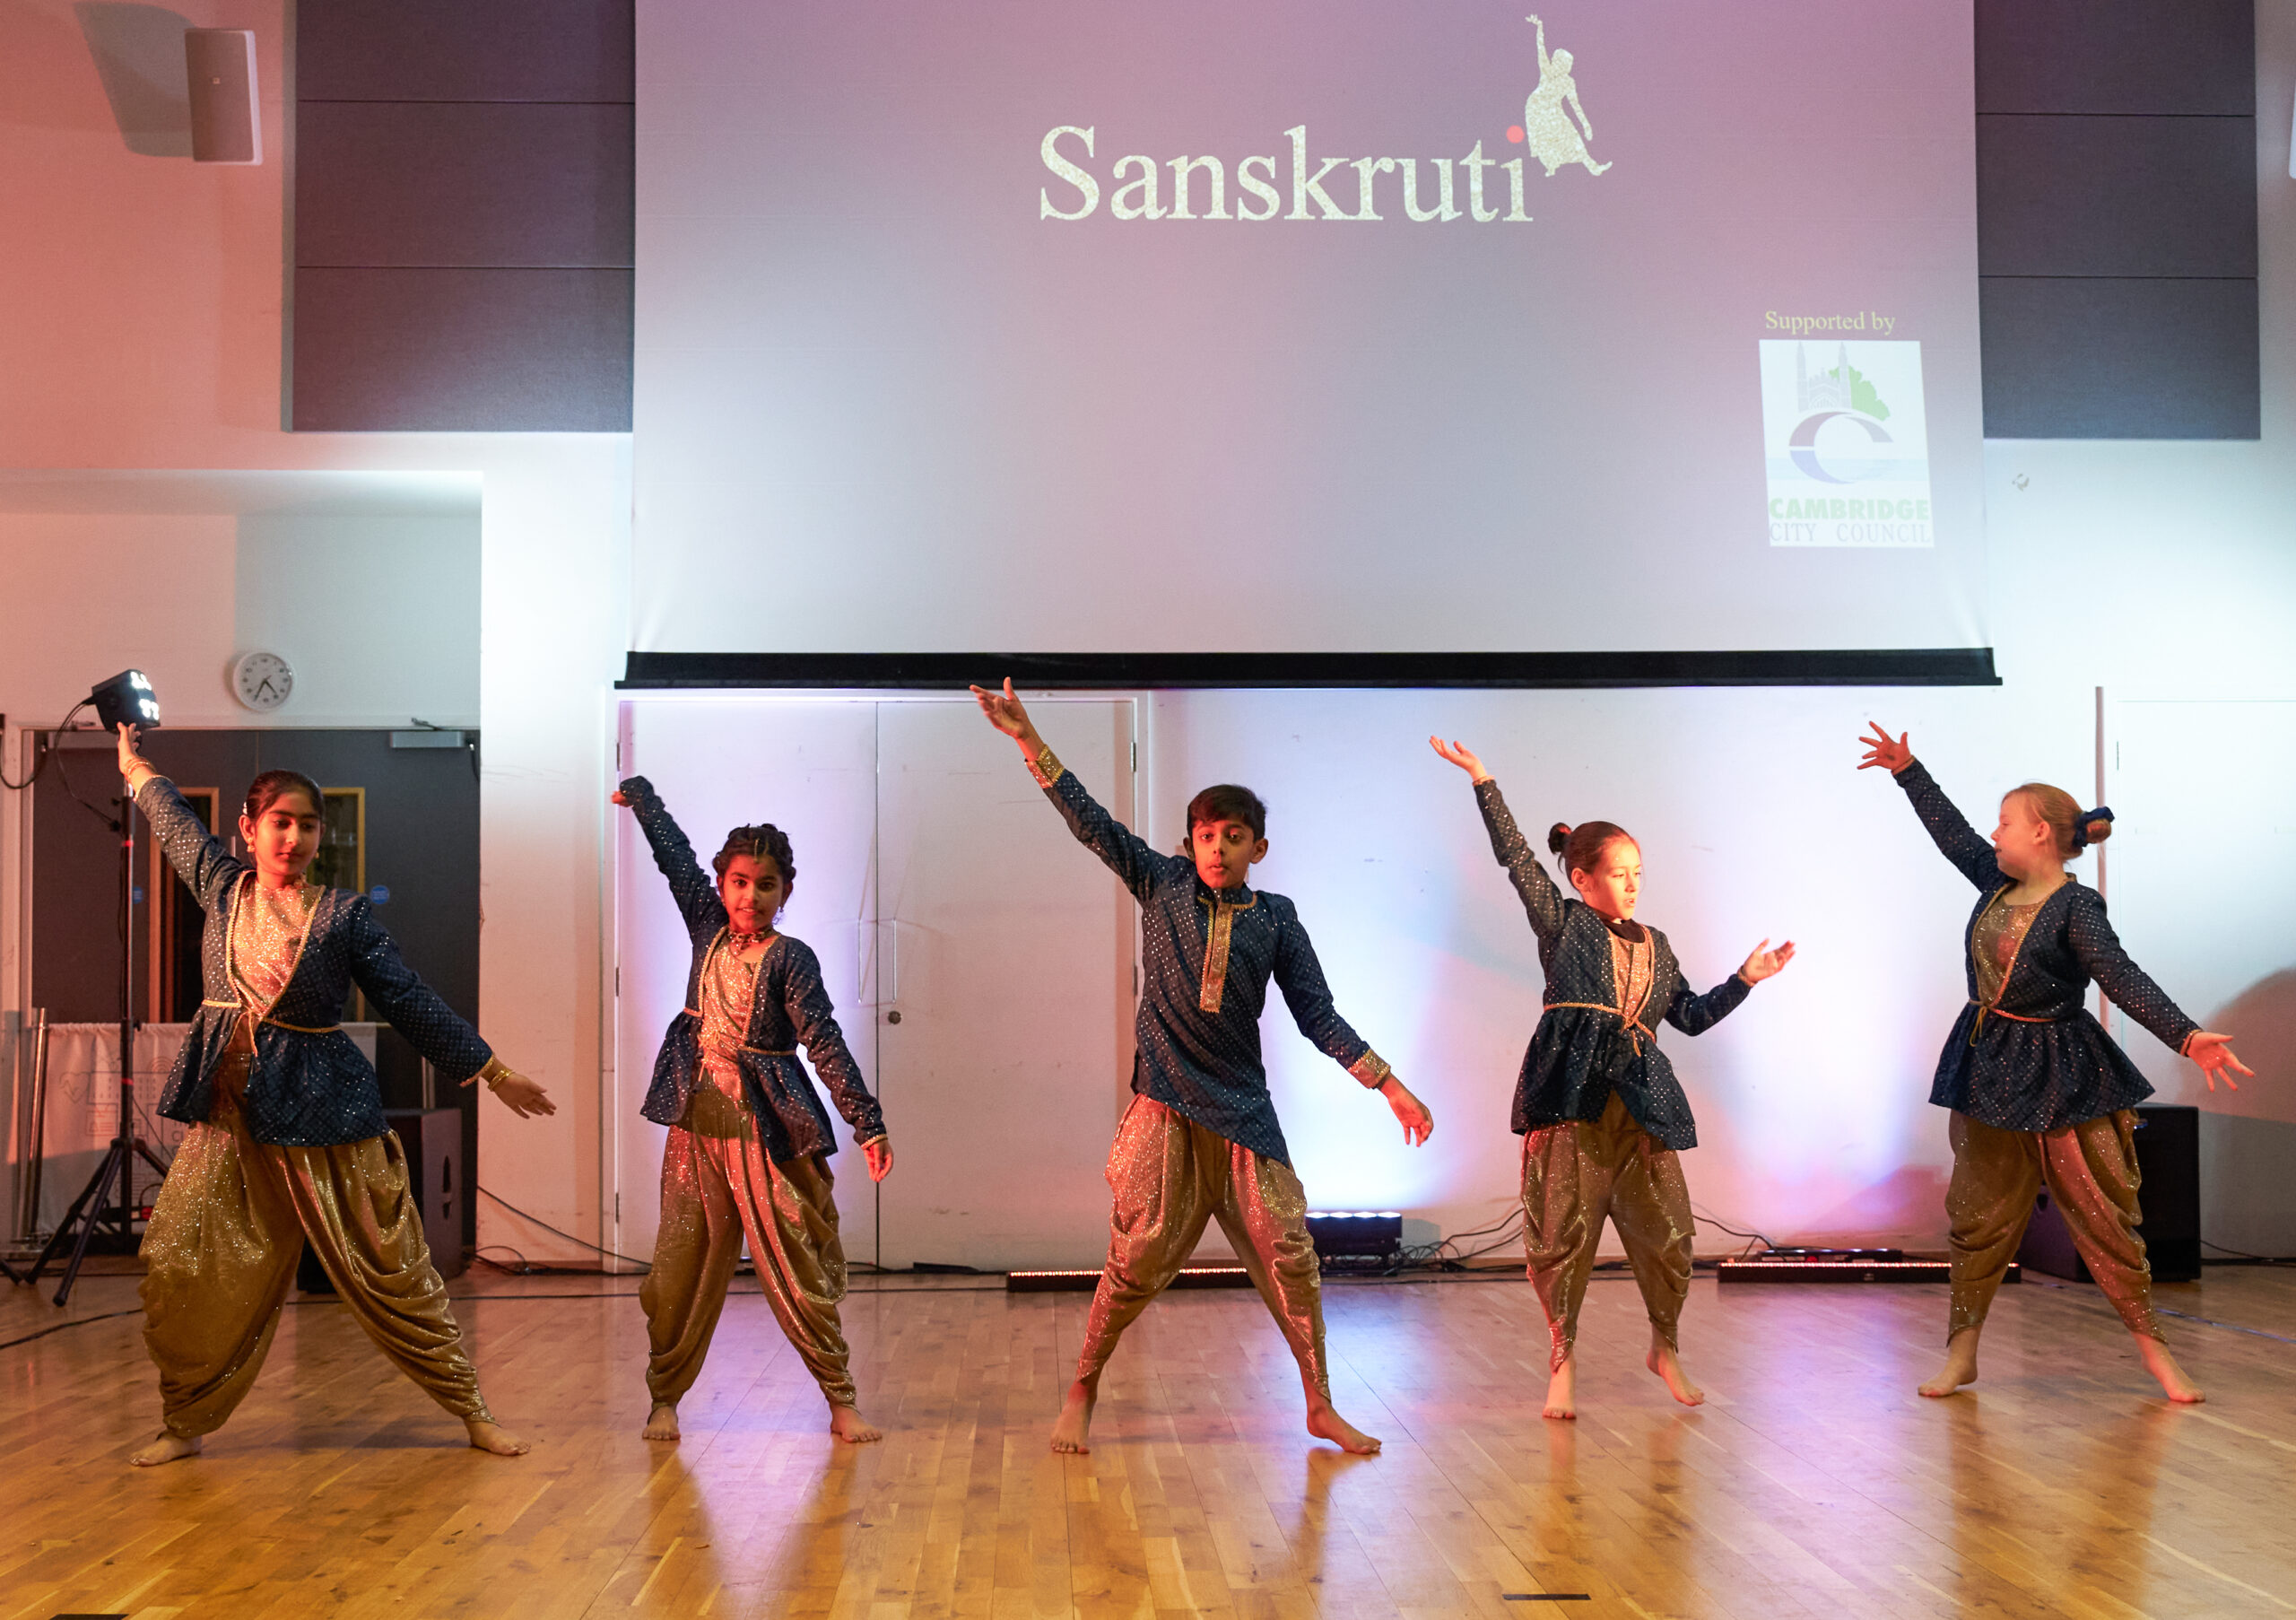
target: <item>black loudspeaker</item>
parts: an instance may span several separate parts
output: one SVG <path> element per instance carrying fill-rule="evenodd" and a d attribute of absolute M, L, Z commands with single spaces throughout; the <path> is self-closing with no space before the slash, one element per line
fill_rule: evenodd
<path fill-rule="evenodd" d="M 186 63 L 194 161 L 250 165 L 260 163 L 261 143 L 255 38 L 251 30 L 192 29 L 185 33 Z"/>
<path fill-rule="evenodd" d="M 2147 1105 L 2135 1108 L 2135 1148 L 2141 1180 L 2139 1198 L 2143 1218 L 2137 1231 L 2145 1242 L 2152 1277 L 2164 1282 L 2197 1281 L 2201 1276 L 2198 1109 L 2187 1105 Z M 2017 1256 L 2022 1265 L 2048 1275 L 2082 1282 L 2094 1280 L 2078 1255 L 2069 1230 L 2047 1191 L 2040 1194 Z"/>
<path fill-rule="evenodd" d="M 467 1189 L 462 1150 L 463 1115 L 457 1109 L 386 1110 L 386 1124 L 399 1136 L 408 1166 L 411 1195 L 418 1205 L 433 1262 L 442 1276 L 454 1277 L 463 1272 L 462 1217 Z"/>

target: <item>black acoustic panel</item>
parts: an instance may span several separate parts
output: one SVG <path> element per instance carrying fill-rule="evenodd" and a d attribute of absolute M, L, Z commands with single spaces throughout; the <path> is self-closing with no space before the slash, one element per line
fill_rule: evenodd
<path fill-rule="evenodd" d="M 631 267 L 634 262 L 634 109 L 625 104 L 304 102 L 298 113 L 295 245 L 298 266 Z"/>
<path fill-rule="evenodd" d="M 2253 280 L 2003 278 L 1979 277 L 1986 437 L 2000 439 L 2257 439 L 2260 417 L 2257 291 Z"/>
<path fill-rule="evenodd" d="M 629 102 L 634 100 L 634 0 L 305 0 L 294 10 L 298 100 Z"/>
<path fill-rule="evenodd" d="M 1563 689 L 1722 685 L 1997 685 L 1990 648 L 1730 652 L 1579 652 L 1242 653 L 1230 652 L 731 653 L 629 652 L 621 689 L 740 688 L 946 690 L 1011 676 L 1021 687 L 1077 690 L 1474 688 Z"/>
<path fill-rule="evenodd" d="M 2252 115 L 2255 110 L 2254 0 L 1978 0 L 1975 15 L 1976 106 L 1979 113 L 2115 113 Z"/>
<path fill-rule="evenodd" d="M 294 282 L 293 425 L 297 431 L 629 431 L 631 423 L 632 273 L 623 269 L 299 269 Z"/>
<path fill-rule="evenodd" d="M 1979 252 L 1980 274 L 1997 275 L 2252 276 L 2257 274 L 2257 158 L 2254 118 L 1987 115 L 1977 119 Z"/>

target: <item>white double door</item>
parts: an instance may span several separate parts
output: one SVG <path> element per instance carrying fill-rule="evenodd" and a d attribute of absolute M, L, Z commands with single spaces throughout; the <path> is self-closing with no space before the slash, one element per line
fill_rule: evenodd
<path fill-rule="evenodd" d="M 796 875 L 781 928 L 815 950 L 846 1040 L 883 1110 L 896 1159 L 891 1176 L 874 1187 L 845 1123 L 838 1119 L 837 1196 L 848 1257 L 900 1268 L 920 1263 L 1004 1268 L 1098 1265 L 1105 1251 L 1109 1196 L 1100 1177 L 1114 1124 L 1129 1095 L 1136 918 L 1130 897 L 1048 806 L 1012 744 L 991 730 L 970 700 L 727 695 L 625 701 L 620 718 L 621 774 L 648 776 L 707 866 L 730 827 L 770 821 L 791 837 Z M 652 1252 L 665 1131 L 639 1116 L 662 1034 L 681 1008 L 691 955 L 687 936 L 634 818 L 622 811 L 613 843 L 616 963 L 613 1250 L 642 1259 Z M 1030 712 L 1061 760 L 1121 819 L 1132 817 L 1135 708 L 1130 701 L 1033 700 Z"/>

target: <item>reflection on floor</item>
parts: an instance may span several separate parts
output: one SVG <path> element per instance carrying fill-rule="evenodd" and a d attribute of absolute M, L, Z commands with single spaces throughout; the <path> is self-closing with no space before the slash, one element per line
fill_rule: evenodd
<path fill-rule="evenodd" d="M 985 1280 L 863 1283 L 845 1310 L 865 1412 L 890 1431 L 881 1446 L 836 1448 L 817 1395 L 755 1293 L 735 1293 L 675 1447 L 642 1441 L 644 1329 L 632 1280 L 573 1276 L 456 1284 L 490 1398 L 506 1424 L 537 1442 L 526 1460 L 489 1459 L 377 1356 L 336 1305 L 291 1307 L 257 1391 L 201 1459 L 144 1474 L 124 1460 L 156 1422 L 130 1276 L 91 1276 L 62 1312 L 22 1288 L 0 1291 L 0 1342 L 121 1311 L 0 1350 L 7 1468 L 0 1476 L 0 1618 L 72 1612 L 163 1616 L 2285 1616 L 2296 1610 L 2296 1278 L 2283 1270 L 2212 1268 L 2205 1284 L 2161 1289 L 2164 1304 L 2231 1327 L 2171 1320 L 2178 1353 L 2212 1396 L 2205 1407 L 2170 1409 L 2093 1289 L 2039 1283 L 2003 1292 L 1977 1390 L 1942 1403 L 1912 1393 L 1943 1349 L 1942 1287 L 1693 1287 L 1684 1357 L 1711 1396 L 1702 1410 L 1677 1408 L 1639 1365 L 1645 1336 L 1631 1285 L 1597 1282 L 1582 1329 L 1579 1421 L 1541 1420 L 1544 1333 L 1520 1280 L 1332 1285 L 1327 1298 L 1338 1405 L 1387 1443 L 1381 1459 L 1352 1460 L 1307 1440 L 1292 1365 L 1252 1293 L 1172 1295 L 1152 1309 L 1112 1366 L 1092 1455 L 1061 1460 L 1043 1444 L 1082 1328 L 1083 1295 L 1008 1296 Z"/>

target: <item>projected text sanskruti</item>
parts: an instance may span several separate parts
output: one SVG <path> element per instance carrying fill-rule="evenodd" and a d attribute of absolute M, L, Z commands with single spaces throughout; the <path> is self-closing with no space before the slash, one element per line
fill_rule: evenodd
<path fill-rule="evenodd" d="M 1400 203 L 1402 217 L 1413 222 L 1533 222 L 1525 207 L 1524 159 L 1487 159 L 1480 140 L 1460 159 L 1427 159 L 1433 181 L 1432 197 L 1422 194 L 1420 160 L 1391 157 L 1326 158 L 1310 165 L 1307 127 L 1289 128 L 1289 211 L 1278 185 L 1278 158 L 1273 154 L 1246 156 L 1235 163 L 1232 212 L 1228 190 L 1229 170 L 1218 156 L 1180 156 L 1160 162 L 1142 153 L 1118 158 L 1109 172 L 1109 216 L 1118 220 L 1318 221 L 1376 222 L 1395 216 L 1379 213 L 1378 176 L 1395 174 L 1385 191 L 1391 207 Z M 1040 219 L 1081 222 L 1098 213 L 1103 196 L 1102 179 L 1061 149 L 1064 139 L 1079 147 L 1084 160 L 1094 158 L 1095 127 L 1061 125 L 1046 133 L 1039 148 L 1044 166 L 1065 187 L 1060 199 L 1039 188 Z M 1495 168 L 1506 172 L 1508 207 L 1502 212 L 1489 195 L 1497 187 L 1486 171 Z M 1466 208 L 1457 207 L 1457 175 L 1464 175 Z M 1343 170 L 1354 170 L 1352 192 L 1348 189 Z M 1326 179 L 1342 188 L 1338 199 L 1326 187 Z"/>

